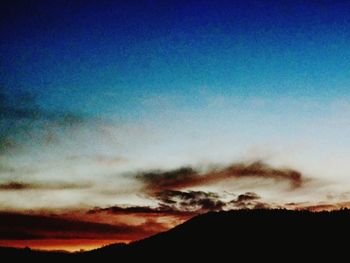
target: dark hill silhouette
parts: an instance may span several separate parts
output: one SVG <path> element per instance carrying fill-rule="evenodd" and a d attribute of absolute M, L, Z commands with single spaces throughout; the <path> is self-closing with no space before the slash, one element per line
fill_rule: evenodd
<path fill-rule="evenodd" d="M 345 255 L 348 250 L 348 240 L 350 236 L 350 210 L 327 212 L 317 212 L 278 210 L 238 210 L 240 211 L 212 212 L 198 216 L 166 232 L 127 245 L 119 244 L 110 245 L 99 249 L 82 253 L 68 255 L 59 253 L 53 254 L 27 251 L 27 258 L 34 256 L 38 258 L 60 257 L 77 261 L 90 259 L 103 260 L 139 260 L 165 261 L 170 260 L 185 260 L 190 257 L 199 260 L 212 258 L 221 259 L 227 259 L 243 258 L 247 260 L 253 260 L 258 257 L 262 260 L 270 260 L 282 261 L 294 259 L 300 261 L 306 258 L 323 258 L 331 256 L 333 260 L 337 256 Z"/>

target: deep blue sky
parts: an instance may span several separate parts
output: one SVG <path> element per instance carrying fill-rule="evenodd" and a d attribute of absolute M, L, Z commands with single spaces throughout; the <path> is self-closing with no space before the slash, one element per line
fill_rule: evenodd
<path fill-rule="evenodd" d="M 103 1 L 55 1 L 1 1 L 0 83 L 7 90 L 17 89 L 34 92 L 44 107 L 63 108 L 97 115 L 111 112 L 122 115 L 131 114 L 143 109 L 135 98 L 159 95 L 173 95 L 190 96 L 182 105 L 193 107 L 199 106 L 198 89 L 204 89 L 210 94 L 228 96 L 273 98 L 279 96 L 327 98 L 349 96 L 348 87 L 350 72 L 350 1 Z"/>

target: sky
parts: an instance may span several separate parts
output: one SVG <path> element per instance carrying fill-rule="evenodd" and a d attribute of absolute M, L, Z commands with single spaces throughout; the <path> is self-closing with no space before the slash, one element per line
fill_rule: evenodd
<path fill-rule="evenodd" d="M 350 131 L 350 1 L 274 1 L 270 0 L 198 1 L 114 1 L 16 0 L 0 3 L 0 245 L 9 246 L 69 250 L 90 249 L 114 242 L 130 242 L 168 229 L 198 214 L 213 211 L 247 208 L 278 208 L 318 210 L 331 210 L 350 206 L 350 140 L 348 135 Z"/>

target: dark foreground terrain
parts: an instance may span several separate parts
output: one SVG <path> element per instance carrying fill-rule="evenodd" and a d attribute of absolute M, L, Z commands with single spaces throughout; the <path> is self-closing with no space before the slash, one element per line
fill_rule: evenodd
<path fill-rule="evenodd" d="M 0 258 L 22 258 L 28 260 L 54 260 L 58 259 L 75 262 L 89 260 L 113 260 L 113 262 L 125 262 L 125 260 L 137 260 L 163 262 L 178 260 L 186 262 L 190 259 L 199 260 L 219 259 L 227 261 L 235 261 L 239 258 L 251 261 L 256 259 L 283 262 L 291 260 L 302 261 L 306 259 L 325 259 L 334 260 L 339 257 L 347 262 L 350 251 L 350 210 L 345 210 L 330 212 L 321 212 L 315 213 L 303 211 L 273 210 L 241 210 L 235 211 L 210 213 L 198 216 L 166 232 L 127 245 L 119 244 L 112 245 L 88 252 L 71 254 L 43 252 L 38 252 L 27 249 L 18 249 L 0 248 Z"/>

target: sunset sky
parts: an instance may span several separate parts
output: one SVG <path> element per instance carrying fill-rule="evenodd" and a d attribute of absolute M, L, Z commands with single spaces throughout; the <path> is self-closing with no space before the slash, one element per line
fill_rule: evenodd
<path fill-rule="evenodd" d="M 95 248 L 110 243 L 137 240 L 168 229 L 200 213 L 241 208 L 279 208 L 319 210 L 339 209 L 350 205 L 350 1 L 312 1 L 235 0 L 229 1 L 180 1 L 36 0 L 4 0 L 0 7 L 0 246 L 74 250 Z"/>

